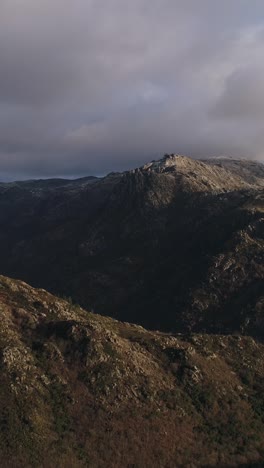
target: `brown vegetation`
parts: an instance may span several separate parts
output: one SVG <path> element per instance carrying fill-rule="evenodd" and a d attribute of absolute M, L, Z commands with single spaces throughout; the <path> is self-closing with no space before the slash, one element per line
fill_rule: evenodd
<path fill-rule="evenodd" d="M 42 290 L 35 290 L 24 283 L 0 277 L 0 307 L 1 313 L 0 336 L 0 371 L 1 375 L 0 400 L 0 457 L 2 467 L 106 467 L 150 467 L 239 466 L 264 462 L 264 431 L 264 346 L 250 337 L 197 335 L 171 335 L 147 331 L 141 327 L 120 322 L 87 312 L 72 303 L 57 298 Z"/>

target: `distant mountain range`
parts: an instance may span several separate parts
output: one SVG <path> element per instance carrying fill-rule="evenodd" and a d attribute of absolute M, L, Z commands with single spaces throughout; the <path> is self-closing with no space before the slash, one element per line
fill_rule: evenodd
<path fill-rule="evenodd" d="M 152 162 L 134 170 L 111 174 L 102 178 L 88 177 L 72 181 L 57 179 L 8 183 L 0 183 L 0 273 L 25 280 L 35 286 L 45 288 L 54 293 L 68 297 L 90 310 L 126 321 L 138 323 L 148 328 L 174 332 L 239 333 L 264 338 L 264 166 L 257 162 L 224 158 L 197 160 L 177 155 L 165 155 L 161 160 Z"/>

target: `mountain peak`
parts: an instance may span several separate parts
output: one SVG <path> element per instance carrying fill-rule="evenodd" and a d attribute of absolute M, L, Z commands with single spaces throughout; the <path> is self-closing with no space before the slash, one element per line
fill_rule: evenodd
<path fill-rule="evenodd" d="M 193 159 L 186 156 L 185 156 L 177 154 L 165 154 L 161 159 L 156 161 L 152 161 L 142 166 L 142 170 L 146 171 L 153 170 L 151 171 L 162 172 L 167 171 L 171 169 L 176 168 L 187 166 L 191 164 L 192 164 Z"/>
<path fill-rule="evenodd" d="M 203 160 L 195 159 L 179 154 L 166 154 L 159 160 L 150 162 L 138 169 L 144 173 L 153 173 L 173 176 L 177 183 L 177 187 L 181 190 L 189 192 L 223 192 L 251 188 L 264 179 L 262 173 L 259 179 L 255 175 L 250 177 L 252 170 L 249 165 L 247 169 L 247 177 L 245 177 L 245 164 L 240 166 L 237 160 L 224 160 L 220 159 L 208 160 Z M 255 173 L 259 171 L 254 168 Z"/>
<path fill-rule="evenodd" d="M 162 174 L 170 174 L 177 178 L 178 185 L 185 191 L 227 191 L 254 188 L 264 185 L 264 166 L 259 162 L 243 159 L 237 159 L 229 157 L 223 157 L 207 159 L 196 159 L 178 154 L 166 154 L 160 159 L 143 165 L 139 170 L 143 172 Z"/>

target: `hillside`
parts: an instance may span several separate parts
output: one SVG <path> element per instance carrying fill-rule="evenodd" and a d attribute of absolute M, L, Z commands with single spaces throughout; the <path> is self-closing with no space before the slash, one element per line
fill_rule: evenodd
<path fill-rule="evenodd" d="M 88 309 L 126 321 L 138 323 L 148 328 L 179 332 L 242 333 L 264 338 L 264 226 L 263 222 L 264 198 L 264 169 L 261 163 L 225 158 L 206 160 L 194 160 L 180 155 L 166 155 L 161 160 L 152 162 L 140 168 L 122 173 L 113 173 L 101 179 L 86 178 L 74 181 L 36 181 L 0 185 L 0 273 L 25 280 L 38 287 L 43 287 L 56 294 L 69 296 Z"/>
<path fill-rule="evenodd" d="M 1 377 L 0 420 L 0 458 L 2 467 L 99 467 L 104 466 L 119 468 L 131 467 L 224 466 L 260 466 L 264 459 L 264 391 L 264 347 L 248 336 L 170 335 L 147 331 L 141 327 L 86 312 L 73 304 L 53 296 L 43 290 L 36 290 L 22 282 L 0 277 L 0 302 L 1 316 L 0 335 Z"/>
<path fill-rule="evenodd" d="M 227 158 L 220 157 L 218 158 L 208 159 L 203 161 L 207 164 L 227 169 L 229 171 L 233 174 L 239 177 L 244 179 L 246 182 L 250 184 L 264 186 L 264 165 L 256 161 L 247 160 L 243 159 L 239 159 Z"/>

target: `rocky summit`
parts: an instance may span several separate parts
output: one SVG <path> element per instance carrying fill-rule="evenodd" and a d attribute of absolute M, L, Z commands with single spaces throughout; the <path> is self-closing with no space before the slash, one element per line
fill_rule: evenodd
<path fill-rule="evenodd" d="M 124 323 L 88 312 L 70 302 L 55 297 L 43 290 L 34 289 L 23 282 L 0 276 L 0 307 L 1 315 L 0 338 L 0 458 L 2 467 L 111 467 L 115 468 L 132 467 L 260 466 L 264 456 L 264 346 L 250 337 L 235 335 L 168 334 L 146 330 L 140 326 Z"/>
<path fill-rule="evenodd" d="M 94 312 L 168 332 L 232 334 L 237 333 L 264 339 L 264 167 L 262 163 L 225 157 L 202 160 L 195 160 L 184 156 L 172 154 L 133 170 L 120 173 L 112 173 L 102 178 L 87 177 L 73 181 L 56 180 L 18 182 L 0 185 L 0 274 L 24 280 L 37 287 L 42 287 L 61 296 L 69 296 L 76 302 Z"/>

